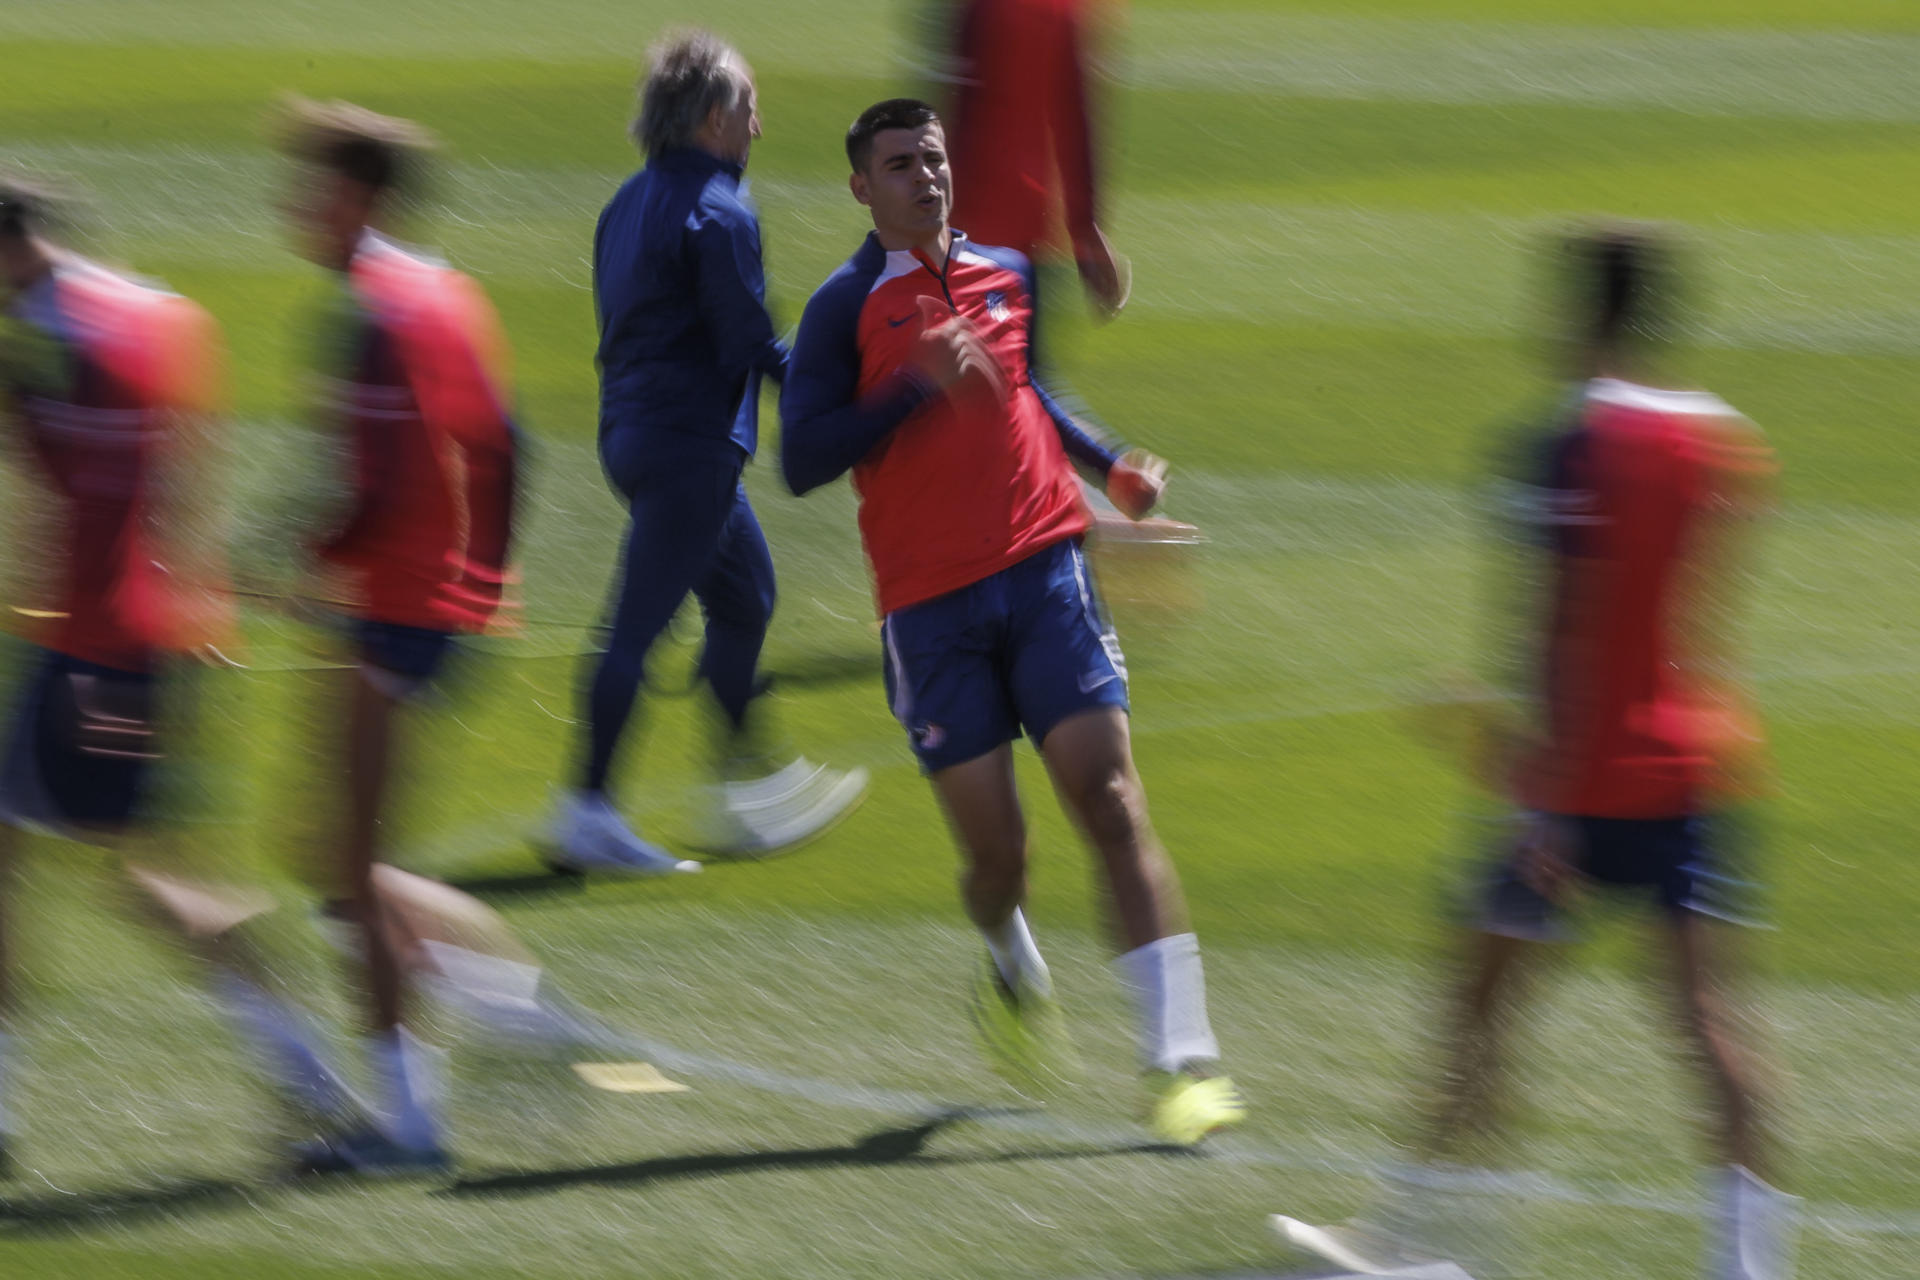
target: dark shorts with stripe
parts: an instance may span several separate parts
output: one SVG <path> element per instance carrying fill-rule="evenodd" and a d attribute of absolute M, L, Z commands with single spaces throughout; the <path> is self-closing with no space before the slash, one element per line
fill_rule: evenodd
<path fill-rule="evenodd" d="M 1637 819 L 1567 816 L 1556 818 L 1572 830 L 1571 862 L 1589 884 L 1641 900 L 1672 916 L 1697 914 L 1738 922 L 1748 918 L 1753 885 L 1732 873 L 1727 845 L 1736 823 L 1728 816 L 1698 814 L 1663 819 Z M 1519 836 L 1505 840 L 1482 886 L 1478 925 L 1488 931 L 1519 937 L 1550 939 L 1565 935 L 1558 907 L 1524 881 L 1520 873 Z"/>
<path fill-rule="evenodd" d="M 1069 538 L 976 583 L 888 615 L 883 624 L 886 691 L 895 716 L 906 729 L 922 769 L 931 773 L 981 756 L 1025 733 L 1038 745 L 1067 716 L 1098 706 L 1128 707 L 1126 661 L 1099 600 L 1078 539 Z"/>
<path fill-rule="evenodd" d="M 398 701 L 417 696 L 444 673 L 457 649 L 455 632 L 366 619 L 349 620 L 349 638 L 355 658 L 380 690 Z"/>
<path fill-rule="evenodd" d="M 49 650 L 39 650 L 25 663 L 0 774 L 0 818 L 11 824 L 38 826 L 76 836 L 113 833 L 137 823 L 151 790 L 162 739 L 155 725 L 158 682 L 152 672 L 122 671 Z"/>

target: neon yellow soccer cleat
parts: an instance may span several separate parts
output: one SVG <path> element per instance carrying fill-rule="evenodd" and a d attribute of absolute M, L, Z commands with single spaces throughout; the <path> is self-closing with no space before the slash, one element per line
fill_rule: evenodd
<path fill-rule="evenodd" d="M 1024 1093 L 1037 1097 L 1071 1082 L 1078 1073 L 1078 1060 L 1066 1031 L 1060 1007 L 1050 993 L 1037 992 L 1024 984 L 1017 990 L 1007 984 L 989 954 L 976 976 L 969 1004 L 970 1017 L 983 1050 L 995 1071 Z"/>
<path fill-rule="evenodd" d="M 1151 1072 L 1147 1078 L 1148 1089 L 1155 1095 L 1148 1120 L 1151 1130 L 1160 1141 L 1179 1146 L 1194 1146 L 1213 1133 L 1244 1121 L 1247 1111 L 1245 1100 L 1231 1079 L 1225 1076 L 1199 1076 L 1183 1070 L 1178 1072 Z"/>

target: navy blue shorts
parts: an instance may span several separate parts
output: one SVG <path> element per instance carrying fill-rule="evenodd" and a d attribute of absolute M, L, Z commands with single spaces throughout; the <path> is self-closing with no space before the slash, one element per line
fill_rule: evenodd
<path fill-rule="evenodd" d="M 0 819 L 14 824 L 40 826 L 77 836 L 121 830 L 138 820 L 160 752 L 155 723 L 157 681 L 152 672 L 128 672 L 45 650 L 26 666 L 0 772 Z"/>
<path fill-rule="evenodd" d="M 364 672 L 388 695 L 400 700 L 413 695 L 440 675 L 456 648 L 454 632 L 365 619 L 352 619 L 349 624 L 352 649 Z"/>
<path fill-rule="evenodd" d="M 1716 816 L 1694 815 L 1663 819 L 1563 817 L 1558 821 L 1572 824 L 1575 835 L 1572 862 L 1589 882 L 1643 899 L 1669 915 L 1699 914 L 1736 922 L 1746 918 L 1750 884 L 1729 873 L 1723 839 L 1730 824 Z M 1502 851 L 1484 885 L 1479 925 L 1491 932 L 1519 937 L 1548 939 L 1562 935 L 1557 907 L 1520 878 L 1518 852 L 1510 844 Z"/>
<path fill-rule="evenodd" d="M 1056 544 L 974 584 L 890 614 L 883 623 L 886 691 L 895 716 L 908 731 L 916 757 L 929 774 L 983 755 L 1025 733 L 1038 745 L 1067 716 L 1094 707 L 1128 708 L 1126 662 L 1096 594 L 1078 538 Z"/>

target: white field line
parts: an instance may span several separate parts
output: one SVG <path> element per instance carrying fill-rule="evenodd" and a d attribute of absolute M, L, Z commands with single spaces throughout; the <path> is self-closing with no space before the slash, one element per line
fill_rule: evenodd
<path fill-rule="evenodd" d="M 1076 1125 L 1042 1114 L 1021 1113 L 991 1106 L 961 1106 L 914 1092 L 844 1083 L 765 1068 L 718 1055 L 690 1052 L 651 1037 L 622 1032 L 618 1047 L 673 1071 L 726 1081 L 811 1102 L 876 1113 L 930 1117 L 948 1111 L 963 1110 L 973 1122 L 1030 1135 L 1039 1135 L 1091 1145 L 1119 1146 L 1143 1140 L 1136 1127 Z M 1584 1182 L 1532 1171 L 1500 1172 L 1467 1170 L 1424 1174 L 1435 1187 L 1490 1197 L 1631 1210 L 1689 1217 L 1701 1215 L 1704 1201 L 1619 1182 Z M 1281 1146 L 1244 1144 L 1231 1138 L 1207 1150 L 1207 1157 L 1229 1163 L 1356 1176 L 1380 1175 L 1388 1170 L 1387 1164 L 1353 1157 L 1334 1157 Z M 1808 1202 L 1803 1209 L 1804 1226 L 1832 1235 L 1879 1235 L 1920 1239 L 1920 1212 L 1877 1212 L 1835 1202 Z"/>

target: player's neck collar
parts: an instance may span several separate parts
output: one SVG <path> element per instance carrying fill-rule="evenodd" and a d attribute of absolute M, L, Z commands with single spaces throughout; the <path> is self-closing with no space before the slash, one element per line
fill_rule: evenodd
<path fill-rule="evenodd" d="M 868 241 L 874 248 L 886 255 L 889 261 L 903 261 L 913 265 L 920 265 L 933 259 L 934 255 L 917 244 L 899 249 L 888 249 L 880 238 L 879 231 L 875 229 L 869 232 Z M 964 232 L 949 228 L 946 258 L 949 263 L 970 246 Z"/>
<path fill-rule="evenodd" d="M 730 161 L 696 146 L 667 148 L 647 159 L 648 167 L 671 171 L 724 173 L 737 181 L 744 175 L 744 166 L 734 161 Z"/>

